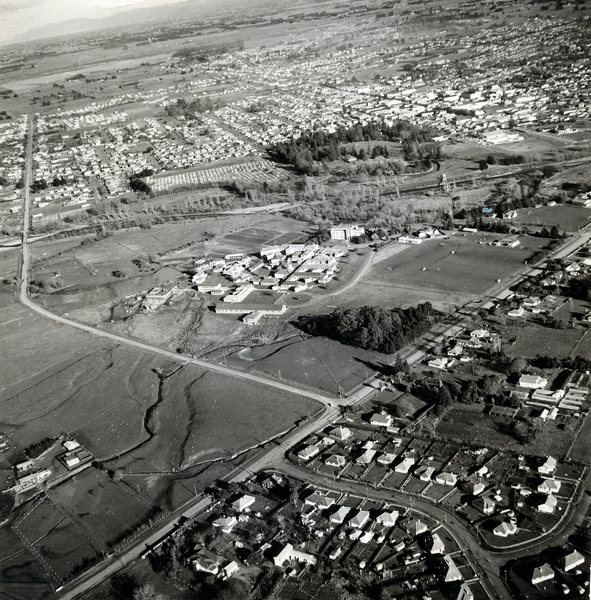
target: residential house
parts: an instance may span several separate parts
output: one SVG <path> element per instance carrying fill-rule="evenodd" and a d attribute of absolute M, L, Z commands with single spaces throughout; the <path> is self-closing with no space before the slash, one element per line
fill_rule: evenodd
<path fill-rule="evenodd" d="M 437 475 L 434 482 L 444 485 L 451 486 L 455 486 L 458 478 L 456 474 L 447 472 L 442 472 Z"/>
<path fill-rule="evenodd" d="M 510 535 L 514 535 L 517 531 L 517 526 L 515 522 L 509 521 L 503 521 L 493 529 L 493 533 L 495 536 L 507 538 Z"/>
<path fill-rule="evenodd" d="M 551 580 L 555 578 L 555 573 L 548 563 L 547 563 L 535 568 L 533 572 L 531 581 L 532 585 L 537 585 L 545 581 Z"/>
<path fill-rule="evenodd" d="M 326 458 L 325 463 L 328 466 L 339 468 L 343 468 L 346 464 L 346 460 L 345 456 L 341 455 L 334 454 Z"/>
<path fill-rule="evenodd" d="M 415 470 L 415 475 L 418 476 L 421 481 L 427 482 L 431 480 L 435 471 L 434 467 L 427 465 L 422 465 Z"/>
<path fill-rule="evenodd" d="M 383 453 L 378 457 L 377 462 L 383 465 L 388 465 L 392 463 L 395 459 L 396 458 L 396 454 L 390 453 Z"/>
<path fill-rule="evenodd" d="M 410 457 L 406 457 L 399 463 L 394 467 L 394 471 L 398 473 L 402 473 L 404 474 L 408 473 L 410 469 L 415 463 L 415 459 Z"/>
<path fill-rule="evenodd" d="M 545 475 L 549 475 L 553 473 L 557 466 L 557 460 L 550 456 L 548 456 L 541 465 L 538 466 L 538 473 Z"/>
<path fill-rule="evenodd" d="M 376 518 L 376 522 L 381 525 L 385 527 L 389 527 L 394 526 L 399 516 L 399 512 L 395 510 L 390 511 L 384 511 Z"/>
<path fill-rule="evenodd" d="M 245 494 L 233 502 L 231 506 L 237 511 L 240 512 L 246 511 L 251 505 L 255 503 L 255 497 Z"/>
<path fill-rule="evenodd" d="M 319 454 L 320 450 L 319 446 L 315 445 L 309 445 L 305 447 L 297 454 L 298 458 L 304 461 L 308 461 Z"/>
<path fill-rule="evenodd" d="M 538 492 L 546 494 L 554 494 L 559 491 L 561 486 L 561 482 L 554 479 L 545 479 L 538 485 L 537 490 Z"/>
<path fill-rule="evenodd" d="M 329 519 L 331 523 L 339 524 L 343 523 L 346 517 L 349 513 L 351 511 L 351 507 L 345 506 L 339 506 L 339 508 L 331 515 Z"/>
<path fill-rule="evenodd" d="M 574 550 L 567 554 L 561 559 L 560 564 L 563 570 L 567 572 L 583 564 L 584 564 L 585 560 L 584 556 L 576 550 Z"/>
<path fill-rule="evenodd" d="M 443 542 L 437 533 L 436 533 L 426 540 L 427 548 L 430 554 L 444 554 L 445 550 L 445 547 Z"/>
<path fill-rule="evenodd" d="M 383 427 L 391 427 L 393 421 L 393 417 L 385 412 L 380 412 L 382 413 L 377 413 L 373 414 L 370 420 L 370 424 L 373 425 Z"/>
<path fill-rule="evenodd" d="M 210 574 L 217 575 L 221 566 L 224 561 L 224 558 L 219 556 L 205 548 L 200 550 L 196 558 L 192 559 L 192 564 L 195 570 L 205 572 Z"/>
<path fill-rule="evenodd" d="M 328 433 L 333 438 L 338 441 L 345 441 L 353 435 L 352 431 L 348 428 L 343 426 L 339 426 L 331 429 Z"/>
<path fill-rule="evenodd" d="M 363 528 L 368 521 L 370 517 L 370 511 L 360 510 L 357 514 L 348 521 L 348 524 L 352 527 L 359 529 Z"/>
<path fill-rule="evenodd" d="M 537 504 L 537 511 L 550 514 L 553 513 L 557 505 L 557 498 L 552 495 L 547 495 L 544 502 Z"/>
<path fill-rule="evenodd" d="M 422 522 L 418 519 L 411 518 L 404 522 L 403 527 L 411 536 L 416 536 L 427 531 L 428 528 L 426 524 Z"/>

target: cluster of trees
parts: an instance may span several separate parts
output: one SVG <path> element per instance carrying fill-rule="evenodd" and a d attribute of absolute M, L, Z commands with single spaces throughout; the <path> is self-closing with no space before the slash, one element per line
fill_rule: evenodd
<path fill-rule="evenodd" d="M 236 40 L 224 43 L 216 44 L 202 45 L 194 47 L 184 48 L 178 50 L 171 56 L 186 62 L 206 62 L 211 57 L 221 55 L 231 51 L 238 51 L 244 49 L 244 40 Z"/>
<path fill-rule="evenodd" d="M 40 456 L 47 450 L 52 447 L 55 443 L 57 438 L 51 437 L 46 437 L 38 442 L 34 443 L 27 447 L 24 451 L 25 455 L 30 459 L 34 459 Z"/>
<path fill-rule="evenodd" d="M 412 341 L 430 329 L 434 318 L 431 304 L 427 302 L 414 307 L 403 309 L 396 308 L 389 310 L 378 307 L 345 308 L 337 309 L 328 315 L 310 316 L 303 316 L 298 319 L 296 326 L 308 334 L 328 337 L 344 343 L 389 354 L 393 353 Z"/>
<path fill-rule="evenodd" d="M 278 162 L 292 165 L 298 171 L 302 173 L 314 173 L 314 162 L 340 160 L 343 154 L 348 155 L 349 151 L 342 148 L 342 145 L 372 140 L 395 141 L 402 141 L 403 152 L 409 160 L 423 159 L 428 157 L 435 158 L 442 156 L 439 144 L 433 142 L 434 131 L 428 127 L 420 127 L 405 121 L 399 120 L 391 126 L 384 122 L 365 125 L 358 124 L 352 127 L 341 126 L 333 134 L 322 131 L 306 132 L 298 138 L 272 145 L 268 150 L 270 156 Z M 387 146 L 381 146 L 382 150 L 385 156 Z M 364 155 L 367 159 L 367 150 L 363 149 Z"/>
<path fill-rule="evenodd" d="M 194 118 L 196 114 L 204 113 L 213 110 L 218 109 L 226 104 L 218 98 L 204 97 L 189 101 L 183 98 L 179 98 L 174 102 L 166 106 L 166 112 L 169 116 L 174 117 L 184 116 L 186 118 Z"/>
<path fill-rule="evenodd" d="M 133 191 L 143 193 L 150 195 L 152 191 L 151 187 L 140 177 L 134 175 L 130 177 L 129 182 L 130 189 Z"/>
<path fill-rule="evenodd" d="M 554 369 L 558 368 L 567 369 L 575 371 L 591 371 L 591 359 L 578 355 L 574 357 L 565 357 L 543 356 L 538 354 L 535 357 L 526 359 L 531 366 L 544 369 Z"/>

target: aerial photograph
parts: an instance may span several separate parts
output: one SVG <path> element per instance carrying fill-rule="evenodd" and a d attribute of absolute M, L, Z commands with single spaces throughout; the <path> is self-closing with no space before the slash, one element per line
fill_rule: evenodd
<path fill-rule="evenodd" d="M 0 600 L 551 600 L 591 596 L 591 0 L 0 0 Z"/>

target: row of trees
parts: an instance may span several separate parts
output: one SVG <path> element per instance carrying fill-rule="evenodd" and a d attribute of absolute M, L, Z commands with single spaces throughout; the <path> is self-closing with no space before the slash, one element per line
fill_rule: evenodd
<path fill-rule="evenodd" d="M 390 354 L 398 350 L 430 329 L 434 318 L 431 304 L 427 302 L 405 309 L 396 308 L 389 310 L 378 307 L 344 308 L 337 309 L 330 314 L 326 315 L 300 317 L 295 325 L 300 329 L 312 335 L 329 337 L 338 341 L 363 348 Z"/>

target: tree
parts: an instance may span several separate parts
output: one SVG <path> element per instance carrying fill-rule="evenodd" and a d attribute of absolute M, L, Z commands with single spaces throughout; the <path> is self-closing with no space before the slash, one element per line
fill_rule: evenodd
<path fill-rule="evenodd" d="M 163 596 L 156 592 L 155 586 L 151 583 L 146 583 L 137 588 L 133 593 L 133 600 L 163 600 Z"/>
<path fill-rule="evenodd" d="M 479 169 L 482 171 L 484 171 L 488 169 L 489 168 L 489 164 L 486 159 L 483 159 L 479 161 Z"/>
<path fill-rule="evenodd" d="M 497 164 L 497 160 L 494 155 L 490 154 L 489 153 L 486 160 L 489 165 L 493 165 Z"/>

